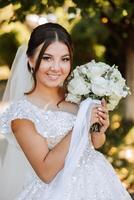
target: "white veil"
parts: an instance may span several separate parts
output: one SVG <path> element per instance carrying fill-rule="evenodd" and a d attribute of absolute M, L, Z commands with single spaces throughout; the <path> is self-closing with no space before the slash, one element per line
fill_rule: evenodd
<path fill-rule="evenodd" d="M 17 144 L 15 138 L 12 133 L 5 133 L 4 136 L 0 135 L 0 144 L 1 142 L 0 149 L 0 199 L 5 200 L 9 200 L 14 199 L 15 196 L 21 191 L 26 175 L 30 169 L 30 166 L 21 150 L 17 146 Z M 23 97 L 24 93 L 30 90 L 31 89 L 33 84 L 32 77 L 27 67 L 27 57 L 26 52 L 27 46 L 25 45 L 21 45 L 23 46 L 20 46 L 17 52 L 11 68 L 11 74 L 6 86 L 6 88 L 3 96 L 2 103 L 5 103 L 10 105 L 10 103 L 15 101 Z M 2 114 L 1 112 L 0 118 L 2 118 Z M 7 111 L 7 118 L 9 114 Z M 3 128 L 1 127 L 0 127 L 1 130 Z"/>
<path fill-rule="evenodd" d="M 11 75 L 7 83 L 7 84 L 2 100 L 3 101 L 9 102 L 17 100 L 23 96 L 25 92 L 26 92 L 31 89 L 33 84 L 32 81 L 32 77 L 30 73 L 27 68 L 27 57 L 26 52 L 27 46 L 25 45 L 21 45 L 23 46 L 20 46 L 17 52 L 11 68 Z"/>

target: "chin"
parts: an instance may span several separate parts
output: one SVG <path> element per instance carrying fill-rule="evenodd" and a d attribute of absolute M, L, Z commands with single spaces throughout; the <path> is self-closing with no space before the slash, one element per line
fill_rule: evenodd
<path fill-rule="evenodd" d="M 59 87 L 60 83 L 44 83 L 43 85 L 49 88 L 55 88 Z"/>
<path fill-rule="evenodd" d="M 45 85 L 43 86 L 50 88 L 48 87 L 53 88 L 61 87 L 63 85 L 64 79 L 60 80 L 62 79 L 53 81 L 49 80 L 42 80 L 38 81 L 41 83 L 39 84 Z"/>

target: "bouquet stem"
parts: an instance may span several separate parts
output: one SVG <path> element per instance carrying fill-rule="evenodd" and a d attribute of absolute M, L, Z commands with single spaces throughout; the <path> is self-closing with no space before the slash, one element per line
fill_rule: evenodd
<path fill-rule="evenodd" d="M 90 133 L 96 132 L 100 132 L 101 125 L 99 123 L 95 123 L 91 125 L 93 126 L 90 127 Z"/>

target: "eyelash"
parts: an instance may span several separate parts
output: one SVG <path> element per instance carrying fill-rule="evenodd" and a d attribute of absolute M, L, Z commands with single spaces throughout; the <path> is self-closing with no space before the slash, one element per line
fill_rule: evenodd
<path fill-rule="evenodd" d="M 70 58 L 69 57 L 61 59 L 65 62 L 71 61 L 70 60 Z"/>
<path fill-rule="evenodd" d="M 51 59 L 51 57 L 47 56 L 43 56 L 43 58 L 42 59 L 46 61 L 50 61 Z M 62 58 L 62 61 L 66 62 L 70 61 L 70 58 L 68 57 L 66 58 Z"/>
<path fill-rule="evenodd" d="M 46 61 L 50 61 L 51 57 L 47 56 L 43 56 L 43 58 L 42 59 Z"/>

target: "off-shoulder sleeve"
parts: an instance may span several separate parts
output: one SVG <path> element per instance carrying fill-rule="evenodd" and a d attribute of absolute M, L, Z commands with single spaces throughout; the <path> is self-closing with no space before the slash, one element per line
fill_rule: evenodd
<path fill-rule="evenodd" d="M 44 129 L 41 123 L 41 121 L 36 112 L 35 114 L 34 112 L 26 103 L 22 101 L 17 101 L 19 102 L 11 103 L 10 105 L 4 112 L 0 114 L 0 133 L 4 134 L 8 134 L 12 132 L 11 127 L 11 121 L 15 120 L 16 119 L 27 119 L 33 122 L 38 133 L 42 135 L 44 131 Z"/>

